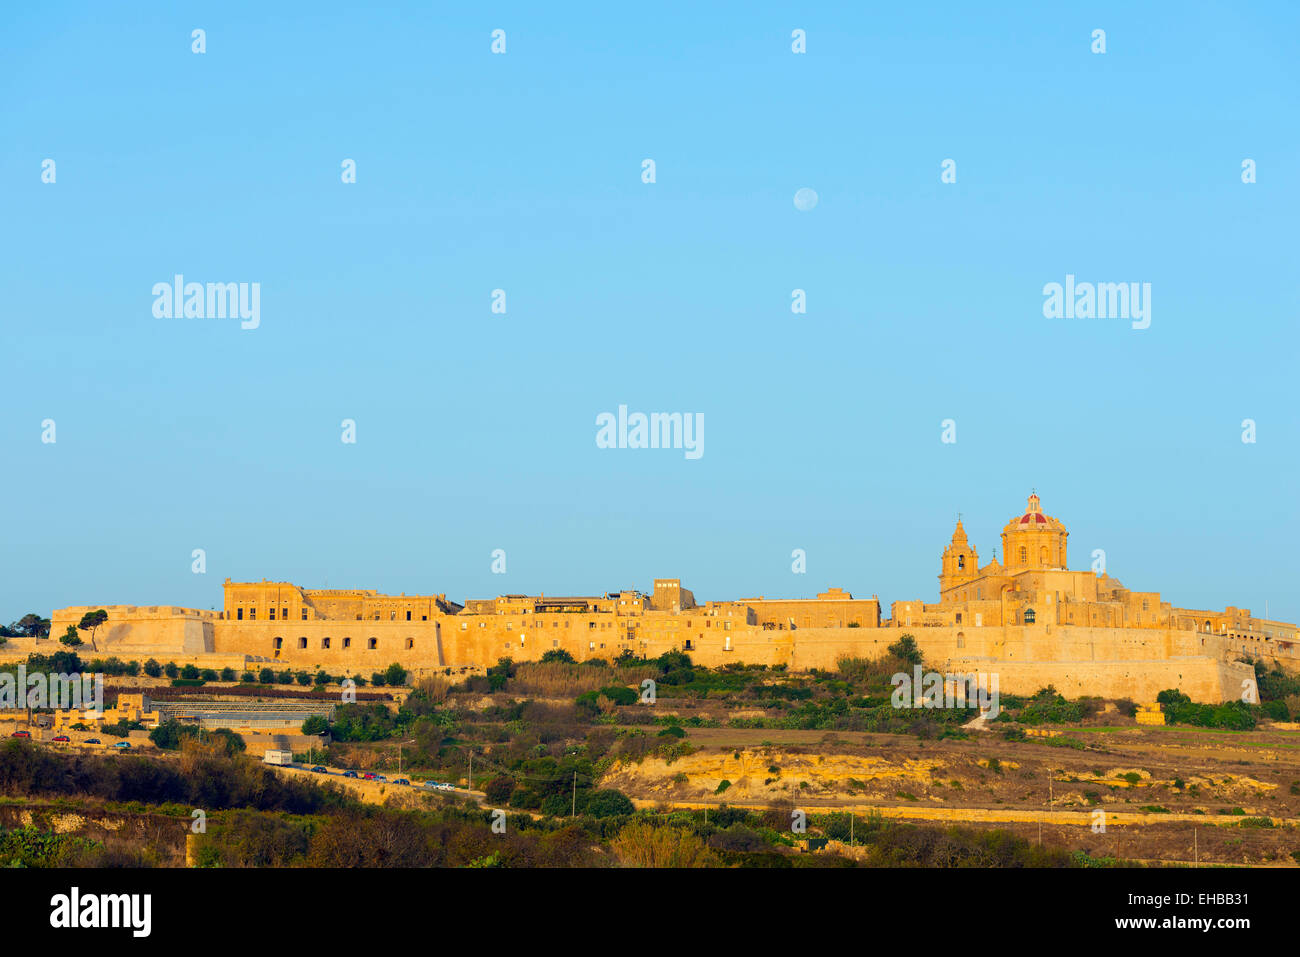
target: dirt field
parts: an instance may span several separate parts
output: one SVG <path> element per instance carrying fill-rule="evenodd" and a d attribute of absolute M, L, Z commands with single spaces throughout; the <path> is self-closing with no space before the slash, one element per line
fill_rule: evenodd
<path fill-rule="evenodd" d="M 966 740 L 926 741 L 903 735 L 736 729 L 689 729 L 688 739 L 698 750 L 669 764 L 660 758 L 614 767 L 601 784 L 621 789 L 643 805 L 766 807 L 785 802 L 812 814 L 841 809 L 911 820 L 1005 827 L 1028 839 L 1097 855 L 1170 862 L 1297 865 L 1290 852 L 1300 851 L 1300 732 L 1272 730 L 1232 733 L 1197 728 L 1131 727 L 1068 727 L 1022 742 L 1007 742 L 999 732 L 984 732 Z"/>

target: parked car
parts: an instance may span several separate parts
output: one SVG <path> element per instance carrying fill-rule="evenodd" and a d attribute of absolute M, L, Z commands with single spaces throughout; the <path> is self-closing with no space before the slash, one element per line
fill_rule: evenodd
<path fill-rule="evenodd" d="M 30 738 L 30 732 L 23 730 L 18 730 L 13 732 L 11 736 L 14 737 Z"/>
<path fill-rule="evenodd" d="M 114 748 L 125 749 L 129 749 L 133 746 L 127 741 L 119 741 L 114 744 Z"/>
<path fill-rule="evenodd" d="M 376 775 L 372 772 L 368 772 L 363 775 L 363 780 L 370 781 L 376 780 Z"/>
<path fill-rule="evenodd" d="M 96 738 L 92 738 L 86 740 L 83 744 L 92 744 L 97 745 L 101 744 L 100 739 Z"/>
<path fill-rule="evenodd" d="M 357 772 L 353 770 L 347 770 L 343 772 L 343 777 L 353 778 L 357 778 L 358 776 Z"/>
<path fill-rule="evenodd" d="M 437 781 L 426 780 L 421 786 L 427 789 L 439 789 L 441 786 Z"/>
<path fill-rule="evenodd" d="M 373 779 L 377 781 L 386 782 L 387 780 L 385 776 L 381 774 L 373 774 Z"/>
<path fill-rule="evenodd" d="M 411 782 L 407 779 L 403 778 L 399 778 L 391 782 L 397 785 L 410 786 Z"/>
<path fill-rule="evenodd" d="M 70 738 L 66 735 L 59 735 L 51 739 L 55 742 L 70 742 Z"/>
<path fill-rule="evenodd" d="M 310 769 L 313 773 L 323 773 L 327 774 L 330 773 L 326 767 L 322 766 L 315 766 Z"/>

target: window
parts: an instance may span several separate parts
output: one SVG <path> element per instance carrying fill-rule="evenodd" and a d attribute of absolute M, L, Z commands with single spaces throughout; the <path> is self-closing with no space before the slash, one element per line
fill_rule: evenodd
<path fill-rule="evenodd" d="M 351 642 L 351 637 L 343 637 L 343 648 L 350 648 Z"/>
<path fill-rule="evenodd" d="M 1027 548 L 1022 546 L 1019 550 L 1019 558 L 1021 564 L 1027 564 Z"/>
<path fill-rule="evenodd" d="M 307 614 L 307 608 L 303 607 L 301 610 L 301 620 L 307 620 L 308 615 Z"/>
<path fill-rule="evenodd" d="M 321 649 L 329 649 L 331 640 L 328 636 L 322 638 Z"/>
<path fill-rule="evenodd" d="M 955 616 L 955 624 L 962 624 L 962 613 L 958 612 Z"/>
<path fill-rule="evenodd" d="M 468 624 L 468 622 L 462 622 L 460 626 L 461 630 L 467 630 Z"/>
<path fill-rule="evenodd" d="M 959 555 L 957 561 L 957 569 L 964 569 L 965 566 L 964 561 L 964 555 Z"/>
<path fill-rule="evenodd" d="M 283 641 L 282 637 L 275 637 L 273 646 L 277 651 L 282 648 Z"/>
<path fill-rule="evenodd" d="M 413 649 L 414 643 L 413 637 L 406 638 L 406 642 L 405 646 L 407 650 Z"/>
<path fill-rule="evenodd" d="M 392 620 L 396 620 L 396 611 L 390 611 L 390 621 Z"/>
<path fill-rule="evenodd" d="M 269 611 L 269 620 L 273 621 L 276 620 L 276 610 L 273 606 Z"/>
<path fill-rule="evenodd" d="M 368 649 L 373 650 L 377 649 L 377 638 L 373 637 L 369 637 L 367 641 L 367 645 Z"/>
<path fill-rule="evenodd" d="M 410 610 L 409 609 L 406 613 L 406 618 L 407 622 L 412 620 L 412 614 Z"/>
<path fill-rule="evenodd" d="M 240 607 L 237 611 L 237 620 L 243 620 L 244 614 L 244 609 Z"/>
<path fill-rule="evenodd" d="M 256 608 L 249 608 L 249 620 L 256 620 Z"/>
<path fill-rule="evenodd" d="M 282 620 L 287 620 L 289 616 L 289 609 L 286 607 L 282 609 Z"/>
<path fill-rule="evenodd" d="M 307 637 L 300 637 L 298 647 L 301 649 L 307 649 Z"/>

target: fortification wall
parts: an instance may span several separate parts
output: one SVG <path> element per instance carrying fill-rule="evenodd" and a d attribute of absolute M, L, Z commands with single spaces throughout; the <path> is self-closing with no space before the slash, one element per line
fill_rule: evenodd
<path fill-rule="evenodd" d="M 627 621 L 580 615 L 525 625 L 502 616 L 436 616 L 430 621 L 232 621 L 204 611 L 171 606 L 89 606 L 57 610 L 52 617 L 52 637 L 32 648 L 45 653 L 61 648 L 56 637 L 86 611 L 104 607 L 110 617 L 96 635 L 96 650 L 83 646 L 82 655 L 202 663 L 206 656 L 226 662 L 244 655 L 280 667 L 367 675 L 397 661 L 411 671 L 488 667 L 506 656 L 518 661 L 538 660 L 545 651 L 562 648 L 578 660 L 616 657 L 625 649 L 651 657 L 673 650 L 686 650 L 697 663 L 715 668 L 729 663 L 784 665 L 792 670 L 834 669 L 840 657 L 879 657 L 905 633 L 912 633 L 929 666 L 953 671 L 964 662 L 978 662 L 986 672 L 996 663 L 1003 691 L 1029 694 L 1050 683 L 1066 695 L 1093 694 L 1147 701 L 1164 688 L 1177 686 L 1199 701 L 1238 699 L 1247 666 L 1229 666 L 1229 659 L 1247 650 L 1224 638 L 1176 629 L 1123 629 L 1052 624 L 1002 627 L 849 628 L 845 627 L 769 630 L 716 620 L 682 634 L 627 633 Z"/>
<path fill-rule="evenodd" d="M 65 648 L 59 641 L 69 625 L 77 625 L 85 613 L 101 609 L 106 611 L 108 618 L 93 634 L 94 649 L 91 648 L 92 634 L 89 630 L 77 632 L 84 644 L 77 649 L 83 658 L 92 656 L 134 658 L 158 657 L 207 654 L 215 651 L 215 627 L 219 620 L 216 612 L 173 606 L 101 605 L 97 606 L 76 606 L 55 610 L 51 616 L 50 642 L 53 651 Z M 50 653 L 42 647 L 42 653 Z"/>

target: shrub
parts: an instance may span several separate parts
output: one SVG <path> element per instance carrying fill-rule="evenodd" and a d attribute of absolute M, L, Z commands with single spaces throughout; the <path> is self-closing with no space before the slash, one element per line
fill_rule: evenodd
<path fill-rule="evenodd" d="M 599 818 L 634 814 L 635 808 L 631 800 L 620 791 L 613 789 L 595 790 L 587 800 L 585 809 L 586 813 Z"/>
<path fill-rule="evenodd" d="M 487 801 L 493 804 L 500 805 L 508 802 L 515 788 L 515 782 L 513 777 L 503 775 L 492 779 L 486 784 L 484 789 Z"/>

